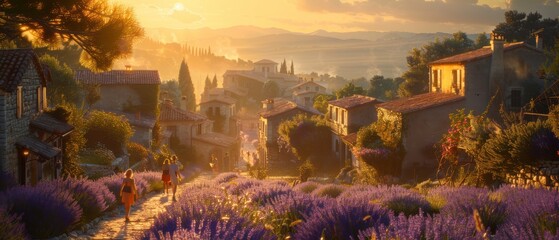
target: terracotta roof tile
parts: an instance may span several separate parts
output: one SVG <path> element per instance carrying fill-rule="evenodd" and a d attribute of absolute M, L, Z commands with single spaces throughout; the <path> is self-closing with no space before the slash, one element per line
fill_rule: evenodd
<path fill-rule="evenodd" d="M 181 109 L 174 107 L 173 103 L 169 100 L 168 100 L 161 104 L 160 112 L 160 116 L 159 117 L 161 122 L 176 121 L 203 121 L 207 119 L 205 116 L 193 112 L 181 110 Z"/>
<path fill-rule="evenodd" d="M 105 85 L 120 84 L 118 85 L 127 84 L 154 84 L 152 85 L 162 84 L 157 70 L 113 70 L 105 72 L 99 73 L 95 73 L 88 70 L 78 70 L 75 74 L 75 79 L 83 83 L 88 84 L 98 84 Z"/>
<path fill-rule="evenodd" d="M 355 146 L 357 143 L 357 132 L 354 132 L 342 137 L 342 139 L 343 141 L 351 146 Z"/>
<path fill-rule="evenodd" d="M 352 95 L 354 96 L 345 97 L 340 99 L 329 101 L 328 103 L 335 106 L 347 109 L 359 106 L 364 104 L 371 103 L 381 103 L 383 102 L 375 98 L 361 95 Z"/>
<path fill-rule="evenodd" d="M 451 63 L 457 63 L 470 62 L 492 56 L 492 51 L 489 45 L 485 47 L 464 53 L 437 60 L 430 63 L 430 65 L 442 64 Z M 526 44 L 522 42 L 517 42 L 515 43 L 510 43 L 504 44 L 504 51 L 509 51 L 517 48 L 524 47 L 532 50 L 541 52 L 542 51 L 530 45 Z"/>
<path fill-rule="evenodd" d="M 297 109 L 313 114 L 319 115 L 321 113 L 313 109 L 308 109 L 302 106 L 300 106 L 293 102 L 285 99 L 279 98 L 275 98 L 273 108 L 268 110 L 264 110 L 260 112 L 260 116 L 266 118 L 274 117 L 275 116 Z"/>
<path fill-rule="evenodd" d="M 418 111 L 442 105 L 463 100 L 465 97 L 459 95 L 447 93 L 426 93 L 413 96 L 408 98 L 404 98 L 391 101 L 377 105 L 378 108 L 383 108 L 391 111 L 400 113 L 404 114 Z"/>
<path fill-rule="evenodd" d="M 7 92 L 11 92 L 17 89 L 18 84 L 19 85 L 24 74 L 27 71 L 29 64 L 34 64 L 39 76 L 45 85 L 45 77 L 43 73 L 42 68 L 35 53 L 34 53 L 32 49 L 11 49 L 9 50 L 0 50 L 0 89 Z"/>

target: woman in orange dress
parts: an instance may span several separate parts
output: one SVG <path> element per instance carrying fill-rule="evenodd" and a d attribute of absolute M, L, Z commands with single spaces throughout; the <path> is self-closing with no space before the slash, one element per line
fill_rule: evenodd
<path fill-rule="evenodd" d="M 168 158 L 164 160 L 162 167 L 162 180 L 164 184 L 165 193 L 168 195 L 168 191 L 170 186 L 170 180 L 171 180 L 169 172 L 170 161 Z"/>
<path fill-rule="evenodd" d="M 121 200 L 125 207 L 125 214 L 126 214 L 125 218 L 126 222 L 130 222 L 129 215 L 129 214 L 131 206 L 134 202 L 137 196 L 135 183 L 133 177 L 133 173 L 131 169 L 127 169 L 125 173 L 125 177 L 122 184 L 120 191 Z"/>

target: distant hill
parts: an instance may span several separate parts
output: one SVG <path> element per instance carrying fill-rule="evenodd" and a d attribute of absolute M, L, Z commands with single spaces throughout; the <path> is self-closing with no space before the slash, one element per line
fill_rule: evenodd
<path fill-rule="evenodd" d="M 297 33 L 275 28 L 262 28 L 250 26 L 238 26 L 229 28 L 217 29 L 204 28 L 198 29 L 180 29 L 150 28 L 146 29 L 146 38 L 135 44 L 133 55 L 127 59 L 120 60 L 116 66 L 130 64 L 139 68 L 158 69 L 163 80 L 176 78 L 181 59 L 186 58 L 197 88 L 204 87 L 199 85 L 207 75 L 217 75 L 220 80 L 226 69 L 248 69 L 252 66 L 250 61 L 257 61 L 265 58 L 280 62 L 285 59 L 289 62 L 294 61 L 296 73 L 307 72 L 329 73 L 331 75 L 337 75 L 350 79 L 362 77 L 370 78 L 374 75 L 383 75 L 387 77 L 394 77 L 399 76 L 407 69 L 406 62 L 406 56 L 412 48 L 419 47 L 438 38 L 451 37 L 448 33 L 377 32 L 369 31 L 340 33 L 321 30 L 309 33 Z M 199 57 L 187 53 L 188 49 L 211 49 L 212 56 Z M 475 34 L 469 36 L 474 39 Z"/>

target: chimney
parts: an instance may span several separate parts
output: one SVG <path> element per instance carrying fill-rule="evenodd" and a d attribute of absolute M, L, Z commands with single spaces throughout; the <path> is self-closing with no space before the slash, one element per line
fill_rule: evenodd
<path fill-rule="evenodd" d="M 186 104 L 187 98 L 186 96 L 182 96 L 180 101 L 179 108 L 179 109 L 184 110 L 186 111 L 187 109 Z"/>
<path fill-rule="evenodd" d="M 130 65 L 125 65 L 125 70 L 130 71 L 132 70 L 132 66 Z"/>
<path fill-rule="evenodd" d="M 490 91 L 488 97 L 492 96 L 499 91 L 500 96 L 504 90 L 504 52 L 503 54 L 504 48 L 504 36 L 498 33 L 493 32 L 490 39 L 492 52 L 492 56 L 491 60 L 489 86 Z M 499 96 L 497 101 L 500 101 Z"/>
<path fill-rule="evenodd" d="M 266 99 L 264 102 L 263 107 L 265 110 L 269 110 L 273 109 L 274 105 L 274 99 Z"/>

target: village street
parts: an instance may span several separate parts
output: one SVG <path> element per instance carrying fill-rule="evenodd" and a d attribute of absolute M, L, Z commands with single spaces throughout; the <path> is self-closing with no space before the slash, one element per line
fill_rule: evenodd
<path fill-rule="evenodd" d="M 130 214 L 130 222 L 124 222 L 124 208 L 121 204 L 115 209 L 94 220 L 90 223 L 83 226 L 81 230 L 74 231 L 52 239 L 134 239 L 142 236 L 143 232 L 149 229 L 152 224 L 155 217 L 160 212 L 165 211 L 165 207 L 173 204 L 172 199 L 172 194 L 167 195 L 162 191 L 160 192 L 151 192 L 137 201 L 132 207 Z M 177 189 L 177 197 L 188 186 L 202 181 L 211 180 L 215 175 L 203 172 L 190 181 L 180 184 Z"/>

